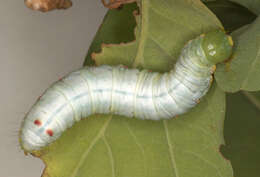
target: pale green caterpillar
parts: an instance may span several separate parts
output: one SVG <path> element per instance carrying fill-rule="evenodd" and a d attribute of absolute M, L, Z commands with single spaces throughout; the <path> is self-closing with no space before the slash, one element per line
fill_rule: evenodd
<path fill-rule="evenodd" d="M 180 56 L 174 68 L 169 72 L 163 74 L 155 72 L 149 72 L 146 70 L 128 69 L 119 66 L 115 67 L 105 65 L 97 67 L 85 67 L 69 74 L 61 80 L 52 85 L 35 104 L 25 118 L 22 127 L 20 137 L 22 148 L 26 151 L 30 151 L 37 150 L 47 145 L 55 140 L 68 128 L 72 126 L 75 122 L 94 114 L 98 113 L 105 114 L 114 114 L 141 119 L 150 119 L 154 120 L 169 119 L 186 112 L 196 105 L 199 101 L 208 91 L 213 79 L 212 75 L 216 68 L 215 64 L 223 61 L 227 59 L 231 56 L 233 43 L 231 37 L 226 35 L 223 31 L 219 30 L 202 35 L 191 41 L 184 47 Z"/>

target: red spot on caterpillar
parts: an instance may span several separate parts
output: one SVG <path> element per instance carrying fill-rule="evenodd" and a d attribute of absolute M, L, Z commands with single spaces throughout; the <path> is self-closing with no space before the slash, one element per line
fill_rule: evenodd
<path fill-rule="evenodd" d="M 53 131 L 51 129 L 47 129 L 49 130 L 46 130 L 46 132 L 49 136 L 53 136 Z"/>
<path fill-rule="evenodd" d="M 34 121 L 34 124 L 38 126 L 41 126 L 42 122 L 41 121 L 37 119 L 37 120 Z"/>

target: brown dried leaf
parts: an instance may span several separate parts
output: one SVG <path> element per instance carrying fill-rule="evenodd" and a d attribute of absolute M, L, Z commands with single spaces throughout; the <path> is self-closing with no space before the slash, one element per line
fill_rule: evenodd
<path fill-rule="evenodd" d="M 119 8 L 124 4 L 136 2 L 138 0 L 108 0 L 108 4 L 106 0 L 102 0 L 103 5 L 108 8 L 111 9 L 115 9 Z"/>
<path fill-rule="evenodd" d="M 69 0 L 25 0 L 25 2 L 26 6 L 34 10 L 38 10 L 39 11 L 45 12 L 56 9 L 66 9 L 72 6 L 72 2 Z"/>

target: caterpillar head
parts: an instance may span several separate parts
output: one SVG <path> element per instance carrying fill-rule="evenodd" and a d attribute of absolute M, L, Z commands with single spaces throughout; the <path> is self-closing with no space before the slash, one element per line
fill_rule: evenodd
<path fill-rule="evenodd" d="M 222 62 L 226 60 L 230 57 L 232 53 L 233 43 L 231 36 L 225 34 L 225 32 L 221 30 L 217 30 L 217 31 L 210 32 L 205 35 L 202 42 L 202 47 L 206 55 L 208 61 L 214 64 L 216 64 Z"/>

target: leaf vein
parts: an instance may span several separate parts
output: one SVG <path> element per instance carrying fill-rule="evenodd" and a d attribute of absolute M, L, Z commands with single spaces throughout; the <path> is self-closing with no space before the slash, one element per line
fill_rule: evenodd
<path fill-rule="evenodd" d="M 251 94 L 251 93 L 243 91 L 242 93 L 246 96 L 246 97 L 256 108 L 260 110 L 260 101 Z"/>
<path fill-rule="evenodd" d="M 163 47 L 160 43 L 161 42 L 158 42 L 151 34 L 149 37 L 159 48 L 165 52 L 165 54 L 168 54 L 166 55 L 172 58 L 173 58 L 170 52 L 169 52 L 164 48 Z"/>
<path fill-rule="evenodd" d="M 215 164 L 212 163 L 208 160 L 202 157 L 196 153 L 191 151 L 182 151 L 192 155 L 197 158 L 203 161 L 210 166 L 216 170 L 219 177 L 223 177 L 223 176 L 220 172 L 220 171 Z"/>
<path fill-rule="evenodd" d="M 169 136 L 169 132 L 167 122 L 167 120 L 165 120 L 163 121 L 165 132 L 166 137 L 169 148 L 169 152 L 171 160 L 172 163 L 171 163 L 174 170 L 174 173 L 176 177 L 180 177 L 179 174 L 176 163 L 175 157 L 174 155 L 172 143 Z"/>
<path fill-rule="evenodd" d="M 101 128 L 99 132 L 95 138 L 93 140 L 90 145 L 85 151 L 82 156 L 77 165 L 72 173 L 71 177 L 76 177 L 78 173 L 80 168 L 83 164 L 91 150 L 97 142 L 104 134 L 104 133 L 110 122 L 112 118 L 112 115 L 111 115 Z"/>
<path fill-rule="evenodd" d="M 133 137 L 134 141 L 142 153 L 144 159 L 143 163 L 145 172 L 145 176 L 148 176 L 147 169 L 147 167 L 145 159 L 145 151 L 143 147 L 138 141 L 136 136 L 132 130 L 131 129 L 127 122 L 125 122 L 126 124 L 126 126 L 131 136 Z"/>
<path fill-rule="evenodd" d="M 217 143 L 216 138 L 213 134 L 206 132 L 208 131 L 204 128 L 199 126 L 196 126 L 192 124 L 187 124 L 187 126 L 188 126 L 192 129 L 197 130 L 201 132 L 212 140 L 209 142 L 217 146 L 218 146 L 218 141 Z"/>
<path fill-rule="evenodd" d="M 257 64 L 259 57 L 260 59 L 260 50 L 258 50 L 256 56 L 256 57 L 253 62 L 252 62 L 247 74 L 246 75 L 245 79 L 241 85 L 241 89 L 247 87 L 248 83 L 247 84 L 250 75 L 254 70 L 254 66 L 256 66 L 256 62 Z"/>
<path fill-rule="evenodd" d="M 115 177 L 115 162 L 111 148 L 105 136 L 103 136 L 103 140 L 107 148 L 108 152 L 108 153 L 110 160 L 112 171 L 112 176 Z"/>
<path fill-rule="evenodd" d="M 185 27 L 189 29 L 190 31 L 195 33 L 198 31 L 194 31 L 196 30 L 192 27 L 194 26 L 184 25 L 182 24 L 184 23 L 178 23 L 178 21 L 173 20 L 176 18 L 170 18 L 169 15 L 162 13 L 164 12 L 159 11 L 155 8 L 152 6 L 151 5 L 150 9 L 155 12 L 155 13 L 168 20 L 174 24 L 178 24 L 178 26 L 183 26 L 184 28 L 181 29 L 185 29 Z"/>

